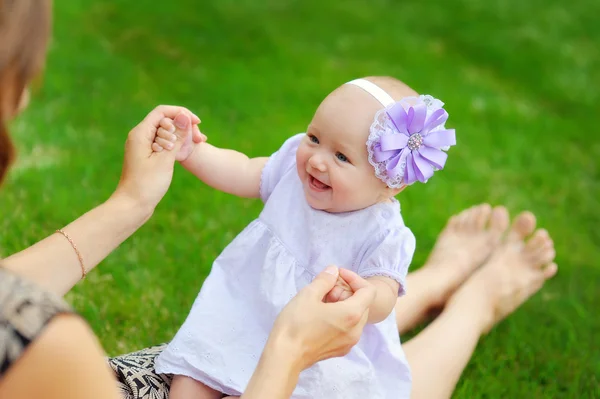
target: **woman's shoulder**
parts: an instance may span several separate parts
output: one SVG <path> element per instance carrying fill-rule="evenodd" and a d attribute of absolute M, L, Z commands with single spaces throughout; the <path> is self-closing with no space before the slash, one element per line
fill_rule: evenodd
<path fill-rule="evenodd" d="M 34 284 L 7 270 L 0 267 L 0 378 L 21 356 L 30 343 L 42 332 L 50 320 L 57 314 L 72 312 L 69 306 L 59 297 L 46 291 Z"/>

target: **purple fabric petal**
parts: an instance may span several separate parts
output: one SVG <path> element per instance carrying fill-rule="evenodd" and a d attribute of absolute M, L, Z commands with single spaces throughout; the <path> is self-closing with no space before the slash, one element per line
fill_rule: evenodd
<path fill-rule="evenodd" d="M 419 181 L 423 182 L 423 183 L 433 176 L 434 171 L 432 165 L 424 158 L 420 155 L 418 151 L 414 151 L 413 158 Z"/>
<path fill-rule="evenodd" d="M 387 173 L 388 177 L 394 178 L 398 176 L 401 172 L 401 166 L 410 151 L 406 147 L 400 153 L 399 151 L 398 156 L 394 157 L 386 166 Z"/>
<path fill-rule="evenodd" d="M 398 151 L 382 151 L 380 143 L 376 143 L 373 147 L 373 156 L 376 162 L 383 162 L 393 157 L 397 152 Z"/>
<path fill-rule="evenodd" d="M 427 108 L 425 104 L 417 104 L 409 109 L 409 117 L 410 121 L 408 121 L 408 131 L 410 134 L 417 133 L 421 132 L 423 129 L 425 120 L 427 113 Z M 411 114 L 412 109 L 412 118 L 410 118 Z"/>
<path fill-rule="evenodd" d="M 408 142 L 408 136 L 401 134 L 393 134 L 380 137 L 381 149 L 384 151 L 396 150 L 400 150 L 406 146 Z"/>
<path fill-rule="evenodd" d="M 410 132 L 408 131 L 408 127 L 411 124 L 414 117 L 414 110 L 412 106 L 408 109 L 407 113 L 407 117 L 406 121 L 407 125 L 407 131 L 410 136 Z"/>
<path fill-rule="evenodd" d="M 396 153 L 396 155 L 394 157 L 390 158 L 389 162 L 386 165 L 387 174 L 389 175 L 394 172 L 399 162 L 401 153 Z"/>
<path fill-rule="evenodd" d="M 448 156 L 445 152 L 438 149 L 425 146 L 423 146 L 417 150 L 422 157 L 426 160 L 432 165 L 438 169 L 443 169 Z"/>
<path fill-rule="evenodd" d="M 422 174 L 414 162 L 414 157 L 413 160 L 413 166 L 415 173 L 417 182 L 418 181 L 423 182 L 424 180 L 424 178 Z"/>
<path fill-rule="evenodd" d="M 407 114 L 406 112 L 400 103 L 396 103 L 386 112 L 392 123 L 395 127 L 398 132 L 402 133 L 407 134 Z"/>
<path fill-rule="evenodd" d="M 432 113 L 425 123 L 423 130 L 424 135 L 436 127 L 446 122 L 449 116 L 447 112 L 443 109 L 438 109 Z"/>
<path fill-rule="evenodd" d="M 450 129 L 446 130 L 441 130 L 429 133 L 427 136 L 425 136 L 423 141 L 425 145 L 435 148 L 439 148 L 447 146 L 451 146 L 456 144 L 455 131 L 454 129 Z"/>
<path fill-rule="evenodd" d="M 381 147 L 379 142 L 374 142 L 374 143 L 372 147 L 373 156 L 376 162 L 382 162 L 384 159 L 385 158 L 381 155 L 382 153 Z"/>
<path fill-rule="evenodd" d="M 406 184 L 410 184 L 414 183 L 417 179 L 413 161 L 412 156 L 410 153 L 407 157 L 406 167 L 404 177 L 404 183 Z"/>
<path fill-rule="evenodd" d="M 411 184 L 417 181 L 425 182 L 433 176 L 435 170 L 443 169 L 447 160 L 448 154 L 440 149 L 451 146 L 456 144 L 455 129 L 443 129 L 443 125 L 447 120 L 449 115 L 443 108 L 437 109 L 428 115 L 427 105 L 421 101 L 416 101 L 416 105 L 408 105 L 408 102 L 397 102 L 385 110 L 387 117 L 383 120 L 385 132 L 389 133 L 379 137 L 373 145 L 371 162 L 379 163 L 384 162 L 386 177 L 381 177 L 385 182 L 387 178 L 390 182 L 402 176 L 404 184 Z M 419 137 L 414 140 L 415 145 L 421 145 L 418 149 L 412 150 L 408 148 L 410 136 L 418 132 L 422 138 L 422 145 Z M 401 105 L 405 103 L 406 109 Z"/>
<path fill-rule="evenodd" d="M 391 150 L 385 151 L 381 149 L 381 144 L 380 142 L 376 142 L 373 147 L 373 156 L 375 161 L 378 162 L 382 162 L 387 161 L 397 155 L 400 152 L 397 150 Z"/>

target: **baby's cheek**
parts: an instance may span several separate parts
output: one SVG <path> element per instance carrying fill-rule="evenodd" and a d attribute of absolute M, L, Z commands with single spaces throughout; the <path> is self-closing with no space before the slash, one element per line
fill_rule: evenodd
<path fill-rule="evenodd" d="M 299 169 L 301 168 L 303 169 L 305 168 L 305 164 L 308 158 L 307 150 L 306 146 L 302 143 L 301 143 L 296 151 L 296 162 Z"/>
<path fill-rule="evenodd" d="M 364 194 L 364 191 L 360 184 L 360 181 L 352 178 L 354 176 L 337 176 L 337 187 L 334 186 L 334 189 L 337 201 L 344 205 L 341 207 L 349 211 L 356 210 L 362 208 L 361 203 L 361 198 Z"/>

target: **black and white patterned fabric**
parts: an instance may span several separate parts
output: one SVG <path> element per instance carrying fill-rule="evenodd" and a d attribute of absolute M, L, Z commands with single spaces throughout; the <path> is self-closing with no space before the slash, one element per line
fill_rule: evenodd
<path fill-rule="evenodd" d="M 123 399 L 168 399 L 171 376 L 162 374 L 156 374 L 154 371 L 154 360 L 167 345 L 163 344 L 125 355 L 109 359 L 108 362 L 115 374 L 120 392 Z"/>
<path fill-rule="evenodd" d="M 45 291 L 34 284 L 0 267 L 0 379 L 8 370 L 22 355 L 26 349 L 38 336 L 53 317 L 59 314 L 72 312 L 69 306 L 59 297 Z"/>
<path fill-rule="evenodd" d="M 0 267 L 0 380 L 8 370 L 22 355 L 27 348 L 41 333 L 54 316 L 63 313 L 73 313 L 72 309 L 59 297 L 45 291 L 34 284 Z M 167 345 L 160 345 L 125 355 L 109 359 L 108 362 L 115 374 L 117 384 L 123 399 L 167 399 L 171 380 L 171 376 L 155 374 L 154 369 L 154 359 Z"/>

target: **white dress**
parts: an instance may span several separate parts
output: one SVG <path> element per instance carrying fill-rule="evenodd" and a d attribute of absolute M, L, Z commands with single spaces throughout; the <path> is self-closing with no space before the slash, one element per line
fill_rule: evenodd
<path fill-rule="evenodd" d="M 186 320 L 169 345 L 156 360 L 156 372 L 189 376 L 227 395 L 240 395 L 244 390 L 256 366 L 276 317 L 291 298 L 329 264 L 351 269 L 364 277 L 379 275 L 390 277 L 400 283 L 400 294 L 404 293 L 407 270 L 415 249 L 415 237 L 403 223 L 398 202 L 381 203 L 359 211 L 335 214 L 312 209 L 306 202 L 301 181 L 297 175 L 295 153 L 303 134 L 291 137 L 269 160 L 263 170 L 260 192 L 265 205 L 262 213 L 239 234 L 216 259 Z M 409 398 L 411 381 L 410 370 L 400 344 L 394 312 L 381 323 L 367 325 L 359 342 L 348 355 L 323 361 L 302 372 L 292 398 L 359 399 Z"/>

